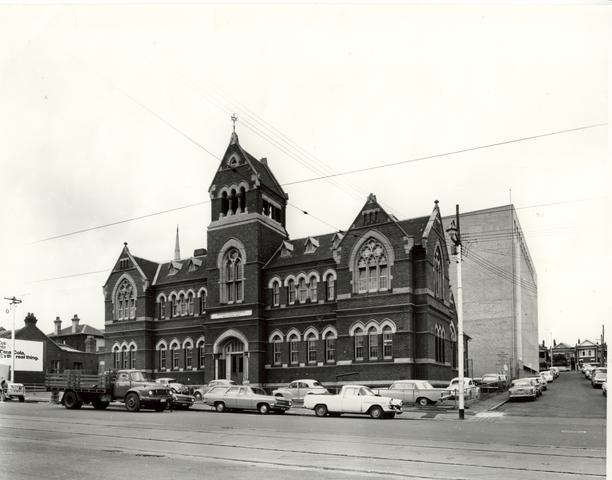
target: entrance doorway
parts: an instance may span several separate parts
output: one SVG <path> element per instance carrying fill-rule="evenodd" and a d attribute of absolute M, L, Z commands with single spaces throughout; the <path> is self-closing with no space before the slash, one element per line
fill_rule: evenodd
<path fill-rule="evenodd" d="M 240 384 L 248 380 L 248 359 L 247 355 L 244 351 L 244 345 L 241 340 L 234 338 L 229 338 L 223 345 L 217 359 L 217 378 L 224 379 L 230 379 Z"/>

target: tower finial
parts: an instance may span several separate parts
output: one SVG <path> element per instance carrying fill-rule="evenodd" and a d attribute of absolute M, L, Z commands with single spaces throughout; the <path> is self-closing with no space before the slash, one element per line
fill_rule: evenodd
<path fill-rule="evenodd" d="M 180 259 L 180 255 L 179 236 L 179 228 L 177 224 L 176 235 L 175 248 L 174 255 L 174 259 L 175 261 L 179 261 Z"/>
<path fill-rule="evenodd" d="M 238 119 L 238 118 L 234 112 L 231 117 L 231 119 L 233 123 L 233 133 L 235 133 L 235 130 L 236 122 Z"/>

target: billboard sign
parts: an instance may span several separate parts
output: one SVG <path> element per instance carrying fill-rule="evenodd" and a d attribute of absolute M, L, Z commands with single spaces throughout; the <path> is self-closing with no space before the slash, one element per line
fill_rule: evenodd
<path fill-rule="evenodd" d="M 20 340 L 15 339 L 15 371 L 35 371 L 39 372 L 43 371 L 43 342 Z M 0 338 L 0 364 L 7 365 L 11 365 L 11 339 Z"/>

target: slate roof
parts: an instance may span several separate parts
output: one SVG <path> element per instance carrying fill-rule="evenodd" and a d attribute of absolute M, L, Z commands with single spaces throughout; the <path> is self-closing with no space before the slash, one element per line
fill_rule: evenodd
<path fill-rule="evenodd" d="M 277 193 L 282 197 L 285 198 L 285 193 L 280 184 L 272 172 L 268 165 L 263 163 L 255 158 L 250 154 L 243 149 L 244 154 L 249 157 L 249 159 L 258 173 L 260 174 L 260 182 Z"/>
<path fill-rule="evenodd" d="M 145 259 L 139 257 L 133 256 L 134 259 L 140 267 L 144 273 L 148 280 L 153 280 L 155 276 L 159 264 L 155 262 Z"/>
<path fill-rule="evenodd" d="M 72 330 L 72 325 L 65 328 L 61 329 L 59 335 L 57 335 L 53 332 L 46 335 L 49 337 L 56 337 L 70 335 L 82 334 L 103 337 L 105 333 L 99 330 L 86 324 L 79 324 L 78 329 L 77 327 L 77 332 L 73 333 Z"/>
<path fill-rule="evenodd" d="M 168 275 L 172 265 L 176 261 L 171 261 L 166 263 L 162 263 L 155 284 L 156 286 L 174 284 L 185 281 L 200 280 L 207 278 L 206 263 L 206 256 L 194 257 L 202 262 L 202 265 L 195 269 L 195 271 L 189 271 L 190 262 L 192 257 L 178 261 L 183 265 L 181 269 L 173 275 Z"/>
<path fill-rule="evenodd" d="M 414 236 L 416 245 L 421 243 L 422 236 L 430 217 L 428 214 L 427 216 L 419 217 L 411 219 L 399 221 L 397 222 L 406 233 L 406 234 L 410 236 Z"/>
<path fill-rule="evenodd" d="M 593 342 L 589 340 L 585 340 L 583 341 L 576 346 L 579 347 L 593 347 L 597 345 Z"/>
<path fill-rule="evenodd" d="M 294 247 L 294 249 L 290 256 L 285 257 L 281 256 L 281 250 L 282 242 L 278 249 L 266 266 L 266 268 L 273 268 L 313 262 L 320 262 L 333 259 L 331 245 L 334 233 L 315 236 L 310 236 L 319 240 L 319 247 L 312 253 L 305 254 L 306 240 L 311 237 L 288 240 Z"/>
<path fill-rule="evenodd" d="M 573 349 L 574 347 L 568 345 L 562 342 L 559 342 L 555 347 L 554 345 L 553 350 L 558 349 Z"/>

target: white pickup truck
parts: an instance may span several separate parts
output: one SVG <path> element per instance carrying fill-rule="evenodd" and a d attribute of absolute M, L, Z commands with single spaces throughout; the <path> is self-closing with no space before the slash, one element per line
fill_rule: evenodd
<path fill-rule="evenodd" d="M 20 383 L 16 383 L 8 381 L 9 373 L 9 365 L 0 365 L 0 401 L 16 398 L 21 402 L 25 402 L 25 389 L 24 385 Z"/>
<path fill-rule="evenodd" d="M 392 418 L 397 414 L 402 413 L 402 400 L 384 397 L 375 394 L 369 387 L 361 385 L 344 385 L 339 395 L 319 394 L 312 393 L 304 396 L 304 408 L 310 409 L 314 410 L 316 415 L 320 417 L 328 416 L 338 416 L 344 413 L 351 414 L 363 414 L 370 415 L 373 419 L 388 418 Z"/>

